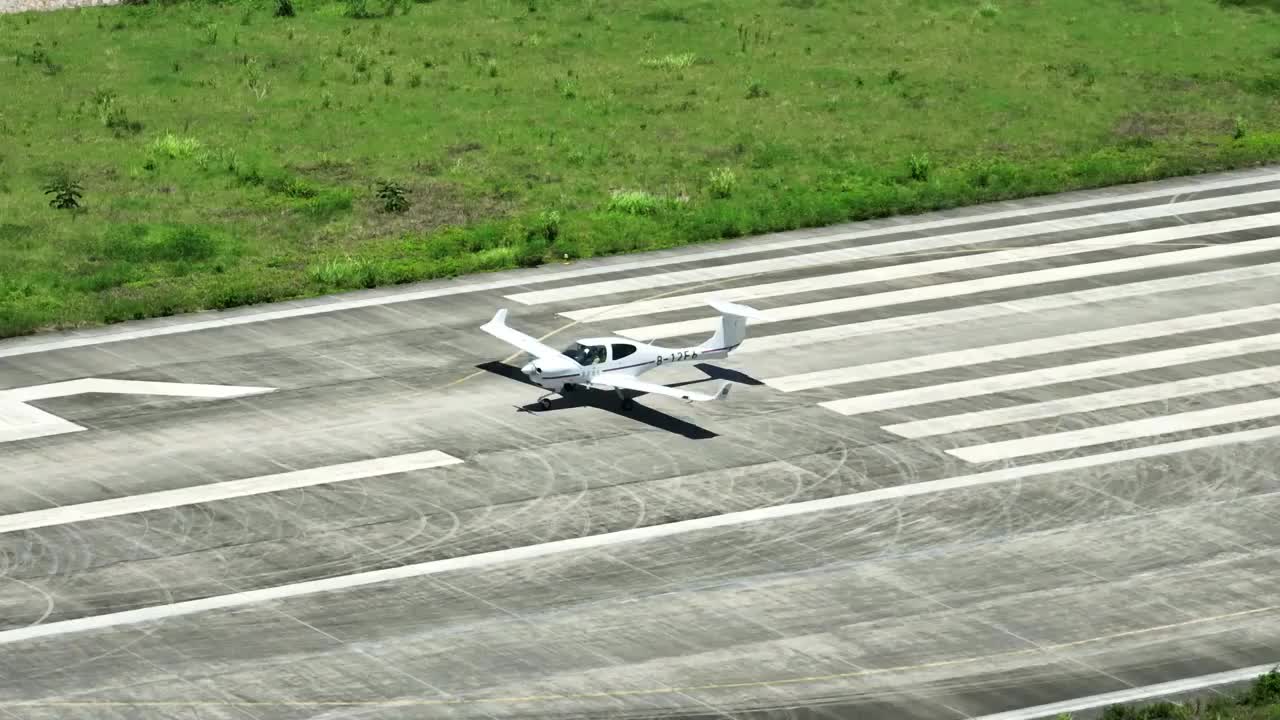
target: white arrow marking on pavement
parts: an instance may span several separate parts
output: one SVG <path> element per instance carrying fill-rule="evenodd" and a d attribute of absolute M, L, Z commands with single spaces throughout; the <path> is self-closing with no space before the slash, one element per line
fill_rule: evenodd
<path fill-rule="evenodd" d="M 4 390 L 0 390 L 0 443 L 81 431 L 85 428 L 27 404 L 33 401 L 89 393 L 138 394 L 209 398 L 231 398 L 271 392 L 276 388 L 105 379 L 99 378 L 82 379 Z"/>

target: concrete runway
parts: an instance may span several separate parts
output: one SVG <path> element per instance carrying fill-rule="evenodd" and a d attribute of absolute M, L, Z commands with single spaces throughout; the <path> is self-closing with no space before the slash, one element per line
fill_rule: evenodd
<path fill-rule="evenodd" d="M 1140 185 L 256 308 L 0 342 L 0 719 L 89 718 L 967 718 L 1280 660 L 1280 297 L 1280 168 Z M 737 383 L 726 402 L 691 404 L 643 395 L 627 413 L 610 393 L 572 394 L 544 412 L 514 371 L 526 358 L 477 329 L 503 306 L 511 324 L 560 348 L 578 337 L 617 333 L 676 346 L 703 339 L 713 314 L 703 295 L 730 297 L 767 313 L 730 360 L 656 370 L 644 379 L 708 389 L 724 378 Z"/>

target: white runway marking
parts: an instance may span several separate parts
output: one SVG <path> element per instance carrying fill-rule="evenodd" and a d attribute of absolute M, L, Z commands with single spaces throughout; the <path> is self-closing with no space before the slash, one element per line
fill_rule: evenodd
<path fill-rule="evenodd" d="M 1169 319 L 979 347 L 912 357 L 890 361 L 843 367 L 766 379 L 765 383 L 781 392 L 792 392 L 815 388 L 940 370 L 1135 341 L 1272 320 L 1280 318 L 1280 303 Z"/>
<path fill-rule="evenodd" d="M 439 451 L 432 451 L 394 456 L 170 490 L 0 516 L 0 533 L 17 531 L 112 517 L 306 487 L 374 477 L 457 464 L 464 461 Z"/>
<path fill-rule="evenodd" d="M 1280 365 L 1192 378 L 995 409 L 970 412 L 885 426 L 885 430 L 906 438 L 917 439 L 1076 413 L 1082 413 L 1149 402 L 1155 402 L 1213 392 L 1232 390 L 1280 382 Z"/>
<path fill-rule="evenodd" d="M 972 463 L 992 462 L 1051 452 L 1081 448 L 1113 442 L 1138 439 L 1272 417 L 1280 415 L 1280 398 L 1262 400 L 1117 423 L 947 450 L 948 453 Z"/>
<path fill-rule="evenodd" d="M 1280 333 L 1183 347 L 1172 349 L 1006 374 L 824 402 L 818 405 L 845 415 L 874 412 L 1043 386 L 1219 359 L 1248 354 L 1280 350 Z"/>
<path fill-rule="evenodd" d="M 0 443 L 82 431 L 83 427 L 26 404 L 33 401 L 90 393 L 159 395 L 206 398 L 230 398 L 272 392 L 273 388 L 104 379 L 100 378 L 88 378 L 77 380 L 0 390 Z"/>
<path fill-rule="evenodd" d="M 23 387 L 0 391 L 0 398 L 23 402 L 90 393 L 119 394 L 139 394 L 184 397 L 213 398 L 230 398 L 270 392 L 275 388 L 262 387 L 125 380 L 94 378 L 86 378 L 69 381 Z"/>
<path fill-rule="evenodd" d="M 1247 241 L 1059 267 L 918 287 L 859 296 L 846 297 L 761 310 L 762 318 L 750 321 L 753 326 L 764 324 L 975 294 L 984 292 L 1170 266 L 1280 250 L 1280 236 Z M 720 322 L 717 316 L 618 330 L 618 335 L 641 341 L 711 332 Z"/>
<path fill-rule="evenodd" d="M 738 357 L 759 352 L 768 352 L 842 340 L 854 337 L 948 325 L 1019 314 L 1034 314 L 1083 305 L 1224 284 L 1239 283 L 1280 275 L 1280 262 L 1115 285 L 1111 285 L 1085 290 L 915 314 L 763 336 L 750 336 L 736 352 Z"/>
<path fill-rule="evenodd" d="M 1280 665 L 1279 660 L 1274 663 L 1127 689 L 978 717 L 973 720 L 1037 720 L 1041 718 L 1057 718 L 1067 714 L 1119 704 L 1125 704 L 1179 695 L 1217 686 L 1252 681 L 1266 674 Z"/>
<path fill-rule="evenodd" d="M 202 612 L 244 606 L 422 576 L 475 569 L 572 552 L 679 535 L 685 533 L 790 517 L 966 488 L 995 484 L 1110 464 L 1280 437 L 1280 427 L 1269 427 L 1004 469 L 808 501 L 755 509 L 483 553 L 206 598 L 0 631 L 0 644 L 10 644 L 41 638 L 150 622 Z"/>
<path fill-rule="evenodd" d="M 1214 210 L 1280 201 L 1280 191 L 1268 191 L 1222 196 L 1172 205 L 1166 204 L 991 228 L 802 254 L 629 278 L 622 278 L 509 295 L 508 299 L 529 305 L 571 300 L 692 283 L 705 282 L 761 273 L 818 267 L 835 263 L 986 243 L 1046 233 L 1089 228 L 1166 217 L 1171 215 Z M 1239 229 L 1275 224 L 1274 214 L 1233 218 L 1219 223 L 1244 223 Z M 1169 233 L 1169 240 L 1203 233 L 1189 233 L 1183 228 L 1199 226 L 1177 226 L 1172 228 L 1141 231 L 1149 238 L 1157 237 L 1163 232 Z M 1150 238 L 1144 242 L 1159 242 Z"/>
<path fill-rule="evenodd" d="M 700 252 L 676 252 L 663 257 L 641 258 L 635 261 L 599 265 L 558 272 L 516 272 L 502 279 L 484 282 L 465 282 L 423 290 L 390 291 L 387 295 L 351 300 L 339 300 L 337 296 L 318 298 L 301 307 L 256 312 L 238 310 L 217 319 L 187 321 L 135 330 L 112 329 L 50 340 L 16 339 L 0 343 L 0 358 L 147 338 L 406 302 L 458 294 L 487 291 L 533 284 L 730 257 L 752 252 L 797 249 L 825 243 L 901 232 L 922 231 L 968 224 L 1168 197 L 1173 199 L 1182 194 L 1245 187 L 1280 179 L 1280 174 L 1269 171 L 1236 174 L 1230 178 L 1209 182 L 1185 181 L 1162 183 L 1159 188 L 1135 193 L 1108 191 L 1096 197 L 924 221 L 893 223 L 878 228 L 753 244 L 735 243 L 731 246 Z M 1162 203 L 1180 212 L 1182 203 Z"/>
<path fill-rule="evenodd" d="M 8 401 L 0 398 L 0 443 L 39 437 L 84 431 L 85 428 L 65 420 L 47 412 L 21 402 Z"/>
<path fill-rule="evenodd" d="M 564 318 L 593 322 L 704 306 L 707 296 L 732 301 L 754 299 L 856 286 L 866 284 L 1031 261 L 1194 238 L 1271 226 L 1280 224 L 1280 212 L 1202 223 L 1128 232 L 1057 243 L 969 254 L 953 257 L 747 286 L 594 307 L 558 313 Z M 856 252 L 864 254 L 883 246 L 871 246 L 760 262 L 755 271 L 777 272 L 798 267 L 820 267 L 849 259 L 832 253 Z M 705 269 L 711 280 L 737 276 L 739 266 L 732 265 Z M 927 238 L 930 243 L 936 243 L 949 236 Z M 638 279 L 652 285 L 652 276 Z M 615 287 L 611 293 L 622 291 Z"/>

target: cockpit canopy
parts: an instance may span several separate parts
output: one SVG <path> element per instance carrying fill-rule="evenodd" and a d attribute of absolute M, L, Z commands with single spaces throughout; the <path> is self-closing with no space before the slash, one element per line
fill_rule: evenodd
<path fill-rule="evenodd" d="M 585 345 L 575 342 L 563 351 L 564 354 L 572 359 L 580 365 L 585 366 L 606 362 L 607 358 L 607 348 L 603 345 Z"/>

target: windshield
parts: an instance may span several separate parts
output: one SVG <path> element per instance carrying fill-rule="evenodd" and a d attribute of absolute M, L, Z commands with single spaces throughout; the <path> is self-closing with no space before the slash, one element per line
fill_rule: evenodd
<path fill-rule="evenodd" d="M 603 346 L 585 346 L 578 343 L 574 343 L 564 350 L 562 353 L 569 357 L 582 366 L 605 362 L 606 356 L 606 348 Z"/>

